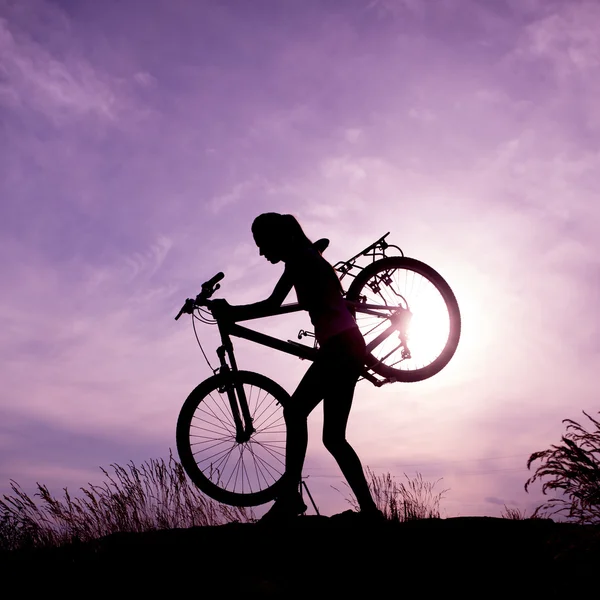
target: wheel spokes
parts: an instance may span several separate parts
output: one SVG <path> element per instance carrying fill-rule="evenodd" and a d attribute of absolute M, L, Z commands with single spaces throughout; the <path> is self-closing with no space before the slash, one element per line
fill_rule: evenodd
<path fill-rule="evenodd" d="M 422 368 L 433 362 L 442 352 L 449 336 L 450 317 L 444 298 L 432 282 L 424 276 L 412 270 L 403 268 L 391 268 L 374 276 L 374 282 L 365 284 L 360 294 L 365 304 L 400 307 L 410 310 L 412 314 L 411 322 L 406 329 L 406 346 L 401 339 L 399 343 L 390 336 L 371 352 L 376 360 L 388 366 L 405 370 L 413 370 Z M 390 319 L 357 312 L 356 320 L 367 343 L 373 340 L 389 327 Z"/>
<path fill-rule="evenodd" d="M 253 424 L 255 430 L 247 441 L 238 444 L 235 439 L 235 426 L 230 413 L 227 394 L 215 391 L 207 396 L 197 408 L 192 418 L 190 429 L 190 442 L 195 461 L 202 473 L 216 485 L 225 490 L 240 494 L 254 493 L 273 485 L 282 475 L 285 464 L 285 443 L 286 431 L 281 404 L 268 391 L 254 385 L 244 384 L 244 390 Z"/>

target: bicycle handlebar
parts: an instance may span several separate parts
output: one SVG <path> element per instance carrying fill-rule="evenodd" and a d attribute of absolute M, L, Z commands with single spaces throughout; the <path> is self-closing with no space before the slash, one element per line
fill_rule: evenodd
<path fill-rule="evenodd" d="M 200 305 L 212 296 L 213 293 L 220 288 L 219 282 L 224 278 L 224 272 L 220 272 L 201 285 L 201 292 L 193 299 L 188 298 L 174 319 L 178 320 L 184 313 L 191 314 L 196 306 Z"/>

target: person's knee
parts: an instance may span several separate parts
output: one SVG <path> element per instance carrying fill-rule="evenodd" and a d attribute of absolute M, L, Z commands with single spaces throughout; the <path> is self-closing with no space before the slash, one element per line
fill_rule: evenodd
<path fill-rule="evenodd" d="M 328 451 L 334 456 L 344 449 L 348 443 L 345 438 L 344 434 L 328 431 L 324 431 L 322 438 L 323 444 Z"/>
<path fill-rule="evenodd" d="M 300 409 L 298 403 L 290 402 L 284 407 L 283 412 L 284 419 L 287 424 L 293 423 L 300 422 L 307 420 L 307 416 L 304 411 Z"/>

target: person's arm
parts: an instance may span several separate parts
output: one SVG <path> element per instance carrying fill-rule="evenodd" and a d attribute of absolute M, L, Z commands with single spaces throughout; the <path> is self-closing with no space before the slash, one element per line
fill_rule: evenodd
<path fill-rule="evenodd" d="M 291 290 L 293 286 L 291 278 L 288 272 L 285 270 L 268 299 L 245 305 L 229 305 L 223 301 L 212 302 L 213 310 L 223 310 L 228 318 L 234 321 L 238 321 L 263 317 L 267 316 L 280 307 Z"/>

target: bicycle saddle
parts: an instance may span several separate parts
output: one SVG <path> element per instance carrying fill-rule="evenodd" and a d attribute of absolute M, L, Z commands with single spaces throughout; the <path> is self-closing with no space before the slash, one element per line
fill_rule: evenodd
<path fill-rule="evenodd" d="M 329 244 L 329 239 L 325 238 L 321 238 L 313 243 L 313 247 L 321 254 L 326 250 Z"/>

